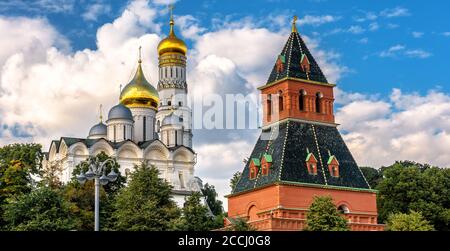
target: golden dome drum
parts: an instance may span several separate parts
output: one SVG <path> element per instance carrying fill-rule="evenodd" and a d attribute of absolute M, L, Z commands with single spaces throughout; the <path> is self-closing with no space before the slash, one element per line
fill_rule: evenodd
<path fill-rule="evenodd" d="M 157 91 L 146 79 L 143 73 L 141 65 L 141 61 L 139 61 L 138 68 L 134 77 L 123 89 L 120 96 L 120 103 L 130 108 L 133 107 L 140 107 L 151 108 L 157 110 L 159 102 L 159 96 Z"/>
<path fill-rule="evenodd" d="M 166 53 L 179 53 L 185 56 L 186 56 L 187 52 L 187 47 L 185 43 L 181 39 L 177 38 L 174 32 L 174 22 L 172 19 L 170 22 L 170 31 L 168 37 L 167 37 L 160 42 L 158 46 L 158 52 L 159 56 L 160 56 Z"/>

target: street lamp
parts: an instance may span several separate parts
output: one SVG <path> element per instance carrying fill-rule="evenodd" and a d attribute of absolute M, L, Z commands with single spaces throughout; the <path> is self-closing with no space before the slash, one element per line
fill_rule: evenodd
<path fill-rule="evenodd" d="M 82 172 L 77 176 L 77 180 L 81 183 L 79 184 L 85 184 L 86 180 L 90 180 L 95 179 L 95 231 L 99 231 L 99 202 L 100 184 L 103 185 L 116 181 L 118 174 L 114 172 L 112 167 L 109 174 L 105 175 L 106 169 L 106 164 L 110 162 L 114 163 L 113 159 L 108 159 L 103 162 L 99 162 L 98 158 L 95 158 L 95 160 L 90 160 L 88 172 L 84 173 Z"/>

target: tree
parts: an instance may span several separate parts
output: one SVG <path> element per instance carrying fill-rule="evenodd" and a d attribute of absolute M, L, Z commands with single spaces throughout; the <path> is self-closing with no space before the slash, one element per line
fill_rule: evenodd
<path fill-rule="evenodd" d="M 53 189 L 61 188 L 62 184 L 61 180 L 59 178 L 63 170 L 62 162 L 61 160 L 57 160 L 52 162 L 48 163 L 45 168 L 43 168 L 41 173 L 42 179 L 40 182 L 42 185 L 51 187 Z"/>
<path fill-rule="evenodd" d="M 90 156 L 87 160 L 79 163 L 74 169 L 72 173 L 72 181 L 77 181 L 76 177 L 82 172 L 84 173 L 88 170 L 90 161 L 94 161 L 103 162 L 109 159 L 113 160 L 113 164 L 107 163 L 106 166 L 105 174 L 107 174 L 113 169 L 118 175 L 116 182 L 110 182 L 103 187 L 105 191 L 108 195 L 114 195 L 122 188 L 123 188 L 126 182 L 126 177 L 121 174 L 120 169 L 119 171 L 120 166 L 114 158 L 112 158 L 105 153 L 101 152 L 94 157 Z M 95 182 L 93 181 L 86 181 L 89 182 Z"/>
<path fill-rule="evenodd" d="M 230 185 L 232 192 L 234 191 L 236 186 L 242 175 L 243 174 L 239 171 L 238 170 L 235 174 L 234 172 L 232 179 L 230 181 Z"/>
<path fill-rule="evenodd" d="M 182 216 L 180 220 L 179 220 L 175 229 L 185 231 L 207 231 L 213 229 L 215 224 L 213 216 L 208 214 L 208 208 L 204 205 L 202 205 L 201 200 L 202 195 L 198 192 L 195 192 L 185 200 L 184 206 L 182 210 Z"/>
<path fill-rule="evenodd" d="M 206 201 L 213 214 L 217 216 L 223 213 L 223 210 L 222 201 L 221 201 L 217 199 L 218 195 L 216 191 L 214 186 L 207 183 L 206 183 L 203 188 L 202 191 L 203 195 L 206 197 Z"/>
<path fill-rule="evenodd" d="M 379 218 L 379 222 L 387 222 L 389 215 L 393 213 L 407 213 L 411 210 L 419 212 L 433 225 L 436 230 L 442 231 L 446 231 L 450 230 L 450 187 L 447 185 L 450 184 L 450 169 L 443 169 L 408 161 L 404 162 L 397 162 L 393 165 L 383 169 L 383 179 L 376 188 L 379 192 L 377 199 Z"/>
<path fill-rule="evenodd" d="M 307 221 L 306 219 L 307 227 L 304 229 L 307 231 L 347 231 L 349 230 L 346 219 L 341 215 L 339 213 L 330 196 L 324 196 L 320 197 L 315 197 L 313 202 L 311 205 L 307 214 Z"/>
<path fill-rule="evenodd" d="M 360 167 L 360 168 L 364 175 L 367 181 L 373 190 L 374 189 L 377 188 L 376 187 L 383 178 L 382 172 L 374 168 L 368 167 Z"/>
<path fill-rule="evenodd" d="M 20 197 L 4 206 L 4 219 L 6 223 L 6 229 L 14 231 L 55 231 L 72 230 L 75 226 L 74 221 L 69 209 L 69 205 L 64 200 L 58 192 L 47 187 L 41 187 L 29 193 L 20 196 Z"/>
<path fill-rule="evenodd" d="M 108 230 L 113 228 L 112 217 L 114 209 L 113 204 L 116 198 L 114 198 L 120 189 L 124 187 L 126 178 L 120 174 L 119 165 L 116 161 L 103 152 L 94 157 L 90 157 L 76 166 L 72 174 L 72 180 L 62 188 L 64 198 L 72 204 L 71 209 L 76 218 L 78 230 L 91 231 L 94 229 L 94 207 L 95 199 L 94 180 L 87 181 L 82 185 L 77 181 L 76 176 L 82 172 L 80 171 L 86 172 L 88 169 L 88 163 L 92 160 L 102 162 L 111 159 L 113 160 L 112 164 L 107 164 L 105 173 L 108 174 L 113 169 L 119 175 L 116 181 L 110 182 L 106 185 L 100 187 L 100 230 Z"/>
<path fill-rule="evenodd" d="M 139 166 L 135 166 L 135 171 L 130 174 L 130 179 L 128 186 L 119 191 L 116 197 L 113 216 L 115 223 L 114 225 L 116 230 L 140 231 L 159 231 L 170 230 L 174 223 L 180 216 L 180 211 L 173 200 L 171 195 L 172 187 L 163 179 L 159 178 L 159 173 L 155 166 L 147 166 L 147 163 L 143 163 Z"/>
<path fill-rule="evenodd" d="M 11 144 L 0 148 L 0 173 L 1 171 L 1 167 L 12 161 L 17 160 L 21 161 L 25 167 L 29 169 L 31 173 L 37 173 L 41 168 L 42 156 L 43 158 L 42 150 L 42 146 L 39 144 Z"/>
<path fill-rule="evenodd" d="M 237 219 L 233 219 L 233 221 L 229 229 L 227 230 L 234 231 L 254 231 L 258 230 L 246 222 L 246 220 L 241 218 L 235 218 Z"/>
<path fill-rule="evenodd" d="M 423 217 L 421 213 L 412 211 L 411 210 L 410 214 L 398 213 L 392 214 L 388 217 L 388 221 L 386 229 L 388 231 L 434 231 L 433 226 Z"/>

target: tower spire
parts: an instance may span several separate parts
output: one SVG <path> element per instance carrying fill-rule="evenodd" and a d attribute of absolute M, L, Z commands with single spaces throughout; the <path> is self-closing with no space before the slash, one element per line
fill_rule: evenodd
<path fill-rule="evenodd" d="M 141 50 L 142 46 L 139 46 L 139 56 L 138 63 L 141 64 L 142 62 L 141 54 Z"/>
<path fill-rule="evenodd" d="M 173 13 L 174 5 L 172 4 L 169 5 L 170 17 L 170 29 L 169 36 L 171 37 L 175 36 L 174 33 L 174 26 Z"/>
<path fill-rule="evenodd" d="M 294 33 L 298 32 L 297 30 L 296 23 L 296 22 L 298 18 L 296 15 L 293 17 L 292 26 L 292 32 Z"/>
<path fill-rule="evenodd" d="M 103 122 L 102 109 L 102 105 L 101 103 L 99 107 L 99 111 L 100 117 L 99 115 L 100 121 L 102 124 Z"/>

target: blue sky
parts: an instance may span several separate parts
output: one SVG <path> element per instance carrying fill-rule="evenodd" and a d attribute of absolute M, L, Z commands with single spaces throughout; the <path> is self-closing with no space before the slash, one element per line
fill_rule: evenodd
<path fill-rule="evenodd" d="M 277 55 L 289 37 L 291 17 L 298 15 L 298 29 L 329 80 L 337 83 L 335 114 L 342 136 L 359 165 L 378 167 L 391 164 L 395 160 L 412 160 L 446 167 L 450 166 L 450 81 L 448 77 L 450 52 L 450 19 L 447 14 L 450 4 L 445 1 L 435 1 L 431 4 L 425 4 L 421 1 L 408 1 L 254 0 L 250 1 L 224 0 L 205 1 L 183 0 L 135 0 L 131 1 L 83 0 L 10 0 L 0 2 L 0 119 L 0 145 L 18 142 L 38 142 L 47 148 L 52 140 L 62 136 L 85 137 L 90 127 L 98 122 L 98 105 L 103 103 L 104 113 L 117 102 L 119 85 L 128 83 L 136 68 L 137 48 L 143 45 L 143 71 L 151 84 L 157 83 L 157 44 L 167 34 L 168 24 L 167 2 L 176 2 L 175 12 L 176 32 L 188 43 L 188 86 L 193 94 L 231 93 L 258 94 L 257 88 L 266 82 Z M 243 169 L 242 159 L 249 155 L 259 134 L 259 130 L 194 130 L 194 150 L 199 154 L 195 173 L 206 182 L 214 184 L 222 196 L 229 192 L 228 181 L 235 171 Z"/>
<path fill-rule="evenodd" d="M 213 19 L 236 20 L 250 16 L 262 22 L 268 15 L 285 15 L 290 17 L 295 14 L 301 18 L 306 15 L 317 16 L 332 16 L 336 20 L 317 25 L 304 25 L 300 30 L 303 34 L 319 40 L 322 48 L 340 54 L 339 62 L 348 67 L 347 71 L 339 82 L 341 88 L 358 92 L 388 95 L 394 86 L 407 91 L 427 92 L 430 88 L 440 88 L 447 92 L 450 84 L 445 72 L 448 68 L 450 34 L 449 19 L 447 14 L 450 4 L 445 1 L 438 1 L 424 5 L 422 1 L 357 1 L 307 0 L 299 1 L 277 0 L 229 1 L 221 0 L 189 1 L 179 1 L 176 5 L 175 15 L 191 15 L 197 19 L 200 25 L 208 30 L 215 30 Z M 31 4 L 19 6 L 12 1 L 0 4 L 0 15 L 11 16 L 46 17 L 52 25 L 69 39 L 73 50 L 79 50 L 86 48 L 96 49 L 96 31 L 100 26 L 117 18 L 128 4 L 126 1 L 82 1 L 60 0 L 62 4 L 48 5 Z M 94 4 L 102 4 L 94 19 L 83 16 Z M 384 57 L 380 56 L 383 52 L 387 52 L 390 48 L 404 48 L 397 53 L 389 54 Z M 164 16 L 159 16 L 156 21 L 164 22 Z M 266 28 L 273 30 L 275 28 L 266 22 Z"/>

